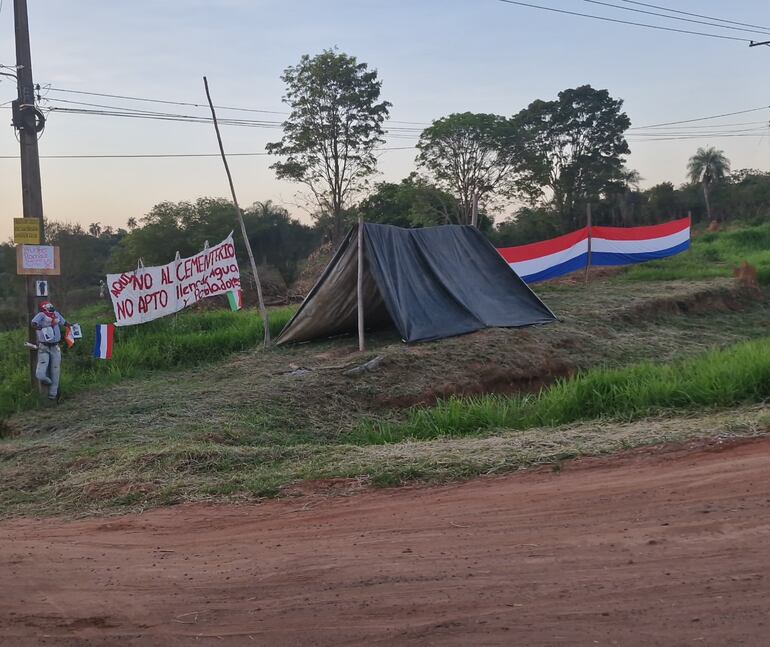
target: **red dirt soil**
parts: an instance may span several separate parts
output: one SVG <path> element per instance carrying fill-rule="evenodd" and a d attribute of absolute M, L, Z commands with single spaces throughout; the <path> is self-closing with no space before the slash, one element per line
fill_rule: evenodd
<path fill-rule="evenodd" d="M 11 520 L 0 523 L 0 645 L 42 645 L 336 645 L 770 645 L 770 438 L 750 442 L 657 448 L 613 458 L 576 460 L 559 471 L 541 470 L 447 486 L 368 491 L 352 496 L 305 496 L 252 505 L 189 505 L 118 517 L 81 520 Z"/>

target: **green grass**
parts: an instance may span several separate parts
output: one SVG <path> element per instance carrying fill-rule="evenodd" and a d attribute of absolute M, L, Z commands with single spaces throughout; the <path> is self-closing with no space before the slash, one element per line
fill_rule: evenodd
<path fill-rule="evenodd" d="M 731 276 L 734 268 L 746 261 L 757 269 L 759 282 L 765 285 L 770 285 L 770 223 L 754 226 L 745 226 L 721 232 L 707 232 L 695 236 L 690 250 L 673 258 L 641 264 L 630 268 L 622 275 L 624 279 L 634 281 L 671 280 L 695 280 Z"/>
<path fill-rule="evenodd" d="M 535 395 L 508 397 L 492 395 L 469 399 L 448 399 L 431 408 L 413 409 L 405 422 L 368 423 L 362 425 L 348 436 L 347 440 L 359 444 L 377 444 L 477 434 L 499 429 L 527 429 L 537 427 L 551 427 L 585 420 L 604 419 L 628 421 L 673 410 L 725 407 L 750 402 L 759 402 L 770 396 L 770 337 L 704 353 L 700 356 L 666 364 L 642 363 L 619 369 L 592 369 L 574 378 L 561 381 Z"/>
<path fill-rule="evenodd" d="M 221 359 L 232 353 L 257 346 L 261 341 L 263 333 L 262 320 L 255 310 L 186 312 L 133 327 L 116 328 L 112 359 L 108 361 L 93 359 L 91 355 L 95 325 L 113 320 L 111 311 L 103 306 L 93 306 L 74 313 L 65 313 L 70 320 L 80 323 L 84 334 L 84 339 L 78 340 L 73 348 L 63 351 L 62 390 L 68 394 L 138 376 L 151 371 L 193 366 Z M 0 420 L 15 412 L 36 406 L 39 396 L 30 389 L 28 371 L 29 352 L 23 346 L 27 331 L 17 330 L 0 334 Z M 277 335 L 295 311 L 292 307 L 270 310 L 270 329 L 273 336 Z"/>

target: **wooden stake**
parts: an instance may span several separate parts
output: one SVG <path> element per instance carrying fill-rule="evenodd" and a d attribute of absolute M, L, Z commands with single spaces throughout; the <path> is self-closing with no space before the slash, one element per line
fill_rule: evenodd
<path fill-rule="evenodd" d="M 252 249 L 248 238 L 242 213 L 236 195 L 229 166 L 226 157 L 214 107 L 210 94 L 207 79 L 205 76 L 203 77 L 205 90 L 211 113 L 222 159 L 226 172 L 231 192 L 242 234 L 247 251 L 253 275 L 256 285 L 260 312 L 263 320 L 264 334 L 264 348 L 270 347 L 270 334 L 268 314 L 264 303 L 260 280 L 258 274 L 257 268 Z"/>
<path fill-rule="evenodd" d="M 589 278 L 589 271 L 591 266 L 592 256 L 592 215 L 590 202 L 586 206 L 587 221 L 588 243 L 588 251 L 587 262 L 585 272 L 585 283 L 588 284 Z"/>
<path fill-rule="evenodd" d="M 363 286 L 363 266 L 364 260 L 363 247 L 364 243 L 363 228 L 363 220 L 360 215 L 358 221 L 357 244 L 357 321 L 358 332 L 359 352 L 365 351 L 364 324 Z"/>

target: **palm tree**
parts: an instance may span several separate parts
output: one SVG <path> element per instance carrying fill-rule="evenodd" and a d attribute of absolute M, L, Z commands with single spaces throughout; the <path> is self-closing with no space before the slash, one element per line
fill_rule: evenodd
<path fill-rule="evenodd" d="M 730 171 L 730 162 L 723 152 L 712 147 L 704 149 L 699 147 L 695 155 L 691 157 L 688 163 L 688 174 L 690 181 L 694 184 L 700 182 L 702 186 L 706 205 L 708 221 L 712 220 L 709 192 L 712 186 L 723 179 Z"/>

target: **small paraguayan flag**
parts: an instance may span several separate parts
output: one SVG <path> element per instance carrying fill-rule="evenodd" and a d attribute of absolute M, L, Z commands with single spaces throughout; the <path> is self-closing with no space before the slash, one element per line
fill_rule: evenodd
<path fill-rule="evenodd" d="M 93 357 L 106 360 L 111 358 L 112 352 L 114 332 L 115 326 L 112 324 L 106 324 L 104 325 L 96 325 L 96 336 L 93 351 Z"/>
<path fill-rule="evenodd" d="M 236 311 L 242 309 L 242 291 L 239 289 L 230 291 L 227 294 L 228 301 L 232 311 Z"/>

